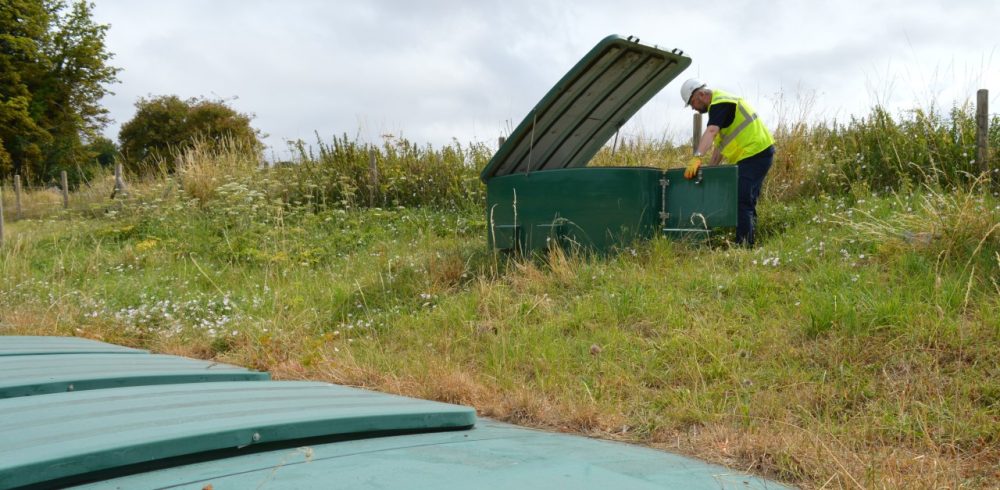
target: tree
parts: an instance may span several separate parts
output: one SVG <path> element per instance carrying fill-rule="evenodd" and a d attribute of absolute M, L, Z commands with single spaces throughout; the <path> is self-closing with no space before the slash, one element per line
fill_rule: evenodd
<path fill-rule="evenodd" d="M 46 35 L 48 24 L 48 13 L 41 3 L 28 0 L 0 0 L 0 176 L 12 172 L 21 173 L 24 166 L 41 158 L 41 145 L 51 139 L 49 133 L 41 128 L 29 110 L 33 101 L 31 89 L 45 65 L 40 54 L 40 44 Z"/>
<path fill-rule="evenodd" d="M 137 111 L 135 116 L 123 125 L 119 134 L 120 151 L 133 168 L 143 164 L 163 164 L 169 172 L 174 170 L 173 154 L 191 146 L 199 139 L 215 144 L 226 138 L 248 141 L 257 147 L 261 147 L 259 131 L 250 126 L 251 115 L 240 113 L 229 107 L 224 101 L 195 98 L 184 100 L 175 95 L 141 98 L 136 104 Z"/>
<path fill-rule="evenodd" d="M 99 166 L 104 168 L 108 168 L 112 166 L 118 153 L 118 148 L 114 141 L 103 136 L 98 136 L 89 141 L 85 147 L 88 157 Z"/>
<path fill-rule="evenodd" d="M 90 153 L 83 142 L 97 138 L 99 131 L 109 122 L 108 111 L 99 104 L 100 99 L 109 93 L 108 85 L 117 81 L 118 68 L 109 65 L 112 55 L 107 50 L 104 41 L 108 26 L 95 23 L 92 19 L 93 4 L 82 0 L 68 6 L 64 0 L 0 0 L 0 148 L 0 177 L 14 172 L 42 179 L 54 178 L 59 172 L 88 162 Z"/>

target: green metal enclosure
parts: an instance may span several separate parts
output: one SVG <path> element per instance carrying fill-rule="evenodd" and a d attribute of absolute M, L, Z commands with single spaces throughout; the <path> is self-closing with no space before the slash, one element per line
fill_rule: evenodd
<path fill-rule="evenodd" d="M 667 51 L 618 36 L 609 36 L 596 45 L 560 80 L 516 128 L 480 174 L 487 187 L 487 235 L 490 246 L 496 250 L 539 251 L 554 245 L 602 252 L 662 233 L 673 237 L 706 236 L 712 228 L 736 226 L 737 167 L 731 166 L 705 168 L 696 180 L 685 180 L 680 169 L 667 170 L 645 167 L 585 167 L 614 133 L 658 92 L 692 63 L 679 50 Z"/>
<path fill-rule="evenodd" d="M 547 170 L 526 174 L 512 174 L 492 179 L 487 186 L 489 236 L 493 247 L 500 249 L 538 250 L 547 248 L 554 240 L 563 247 L 587 246 L 602 250 L 654 235 L 659 221 L 659 184 L 662 172 L 652 168 L 576 168 L 578 169 Z"/>

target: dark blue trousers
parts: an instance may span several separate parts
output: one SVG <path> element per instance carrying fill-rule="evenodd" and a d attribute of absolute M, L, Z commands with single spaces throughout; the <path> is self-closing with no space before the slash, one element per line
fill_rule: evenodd
<path fill-rule="evenodd" d="M 767 149 L 738 162 L 738 206 L 736 240 L 737 244 L 748 247 L 753 247 L 755 243 L 756 205 L 765 178 L 773 162 L 774 154 L 774 147 L 772 146 Z"/>

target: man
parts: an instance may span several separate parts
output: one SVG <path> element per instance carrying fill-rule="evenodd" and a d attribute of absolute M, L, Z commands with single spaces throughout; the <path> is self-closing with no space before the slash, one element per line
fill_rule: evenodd
<path fill-rule="evenodd" d="M 715 146 L 709 165 L 718 165 L 723 159 L 738 166 L 738 212 L 736 240 L 739 245 L 751 247 L 755 244 L 754 232 L 756 219 L 756 205 L 763 182 L 772 164 L 774 155 L 773 137 L 758 117 L 756 113 L 744 99 L 717 89 L 709 89 L 705 83 L 697 79 L 689 79 L 681 86 L 681 97 L 688 106 L 701 113 L 708 113 L 707 129 L 699 142 L 695 153 L 685 170 L 685 179 L 695 178 L 703 162 L 703 155 Z"/>

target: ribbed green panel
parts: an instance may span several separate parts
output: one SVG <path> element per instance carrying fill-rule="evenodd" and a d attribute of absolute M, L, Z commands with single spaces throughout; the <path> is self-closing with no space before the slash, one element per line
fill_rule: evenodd
<path fill-rule="evenodd" d="M 562 77 L 513 131 L 481 173 L 481 181 L 487 182 L 494 178 L 512 174 L 586 166 L 603 145 L 644 105 L 672 80 L 690 65 L 691 59 L 674 50 L 668 51 L 656 46 L 644 45 L 635 40 L 613 35 L 602 40 Z"/>
<path fill-rule="evenodd" d="M 284 449 L 194 464 L 111 480 L 86 486 L 87 490 L 173 488 L 200 490 L 210 483 L 214 490 L 347 488 L 352 489 L 498 489 L 653 490 L 672 489 L 695 490 L 782 490 L 788 487 L 735 470 L 644 447 L 522 428 L 481 419 L 474 429 L 454 432 L 408 435 L 347 441 L 311 446 L 307 449 Z"/>
<path fill-rule="evenodd" d="M 0 336 L 0 356 L 25 355 L 54 354 L 110 353 L 121 354 L 130 354 L 144 353 L 148 351 L 120 346 L 83 338 L 69 337 L 29 336 Z"/>
<path fill-rule="evenodd" d="M 256 381 L 269 379 L 268 373 L 250 371 L 244 368 L 215 362 L 165 355 L 75 354 L 35 355 L 0 356 L 0 398 L 6 398 L 63 392 L 145 385 L 229 381 Z"/>
<path fill-rule="evenodd" d="M 0 403 L 0 489 L 71 477 L 84 478 L 93 472 L 215 450 L 319 436 L 375 433 L 383 431 L 422 430 L 469 427 L 475 423 L 475 412 L 470 408 L 388 395 L 322 383 L 268 382 L 228 382 L 132 387 L 3 399 Z"/>

